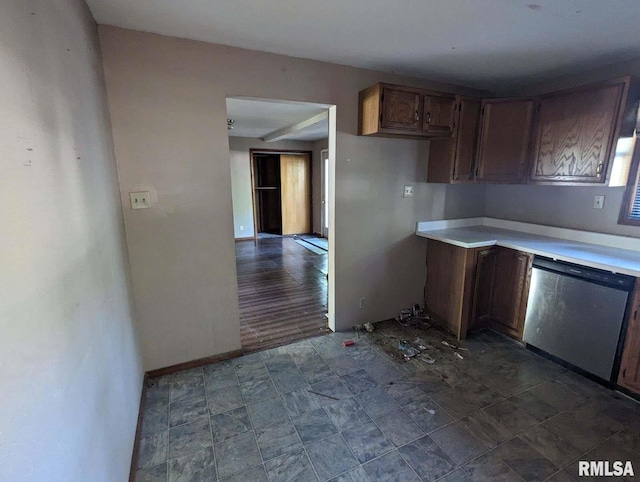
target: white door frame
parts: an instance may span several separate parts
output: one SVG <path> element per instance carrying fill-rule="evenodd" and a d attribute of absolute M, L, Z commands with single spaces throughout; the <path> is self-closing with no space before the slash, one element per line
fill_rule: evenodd
<path fill-rule="evenodd" d="M 323 237 L 328 238 L 328 197 L 328 178 L 329 152 L 329 148 L 321 149 L 321 191 L 321 228 L 320 233 Z"/>

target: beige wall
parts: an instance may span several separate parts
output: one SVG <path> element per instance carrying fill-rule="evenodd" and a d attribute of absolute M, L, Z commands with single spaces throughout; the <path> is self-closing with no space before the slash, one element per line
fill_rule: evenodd
<path fill-rule="evenodd" d="M 226 124 L 225 96 L 242 96 L 337 104 L 336 231 L 336 327 L 346 329 L 354 324 L 392 317 L 402 308 L 422 300 L 424 243 L 413 235 L 416 220 L 482 215 L 484 207 L 484 186 L 452 187 L 427 185 L 424 180 L 428 142 L 356 137 L 358 91 L 376 82 L 387 81 L 451 91 L 455 87 L 366 70 L 102 26 L 100 33 L 123 201 L 133 189 L 144 188 L 152 192 L 156 200 L 152 209 L 124 212 L 146 366 L 147 370 L 235 349 L 240 347 L 229 153 Z M 403 184 L 416 185 L 414 199 L 401 198 Z M 364 295 L 370 300 L 367 309 L 359 310 L 357 300 Z"/>
<path fill-rule="evenodd" d="M 314 143 L 310 142 L 285 140 L 273 142 L 265 142 L 260 139 L 237 137 L 229 137 L 229 144 L 231 164 L 232 197 L 233 211 L 234 233 L 235 238 L 254 237 L 253 204 L 251 189 L 251 173 L 249 149 L 274 149 L 308 151 L 313 151 Z M 312 162 L 312 169 L 316 169 L 313 165 L 318 161 L 313 155 Z M 240 230 L 240 226 L 244 226 L 244 231 Z M 316 182 L 315 177 L 312 182 Z"/>
<path fill-rule="evenodd" d="M 624 188 L 569 186 L 523 186 L 487 185 L 486 216 L 592 231 L 622 235 L 640 237 L 640 227 L 617 224 Z M 534 95 L 618 77 L 629 74 L 640 76 L 640 60 L 612 65 L 604 69 L 595 70 L 576 76 L 567 76 L 514 91 L 501 93 L 507 95 Z M 605 205 L 603 210 L 592 209 L 594 195 L 605 195 Z"/>
<path fill-rule="evenodd" d="M 28 481 L 110 482 L 128 479 L 143 373 L 133 322 L 133 310 L 123 222 L 96 27 L 84 2 L 80 0 L 3 0 L 0 28 L 0 256 L 0 481 Z"/>

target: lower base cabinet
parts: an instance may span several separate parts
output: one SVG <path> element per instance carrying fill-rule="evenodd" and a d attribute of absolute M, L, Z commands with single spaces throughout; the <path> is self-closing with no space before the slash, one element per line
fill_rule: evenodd
<path fill-rule="evenodd" d="M 629 319 L 622 356 L 618 380 L 619 385 L 635 393 L 640 395 L 640 277 L 636 282 L 634 293 L 631 303 L 627 311 L 629 314 Z"/>
<path fill-rule="evenodd" d="M 427 272 L 425 290 L 425 305 L 429 314 L 460 339 L 464 339 L 468 331 L 488 327 L 518 339 L 522 337 L 533 255 L 506 248 L 496 247 L 467 249 L 441 242 L 429 240 L 427 251 Z"/>

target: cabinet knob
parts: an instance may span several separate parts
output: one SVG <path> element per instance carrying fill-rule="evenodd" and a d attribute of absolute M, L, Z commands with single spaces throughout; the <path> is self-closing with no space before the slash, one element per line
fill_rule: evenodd
<path fill-rule="evenodd" d="M 419 112 L 417 109 L 415 112 L 415 122 L 419 122 L 420 118 L 419 116 Z"/>
<path fill-rule="evenodd" d="M 604 163 L 600 162 L 602 163 L 599 163 L 596 169 L 596 175 L 600 175 L 602 172 L 604 165 Z"/>
<path fill-rule="evenodd" d="M 431 113 L 429 112 L 427 112 L 427 118 L 426 122 L 428 126 L 431 122 Z"/>

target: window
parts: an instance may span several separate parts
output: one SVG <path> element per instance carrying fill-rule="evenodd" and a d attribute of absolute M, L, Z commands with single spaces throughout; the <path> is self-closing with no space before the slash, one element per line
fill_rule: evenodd
<path fill-rule="evenodd" d="M 640 226 L 640 142 L 635 144 L 628 181 L 622 204 L 619 220 L 619 224 L 627 224 Z"/>

